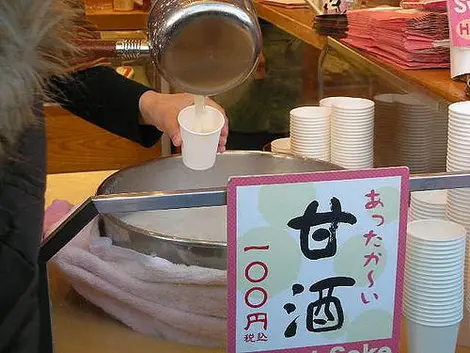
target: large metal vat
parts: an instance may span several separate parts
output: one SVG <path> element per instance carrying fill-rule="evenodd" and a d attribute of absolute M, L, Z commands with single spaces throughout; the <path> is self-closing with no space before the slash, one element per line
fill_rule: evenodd
<path fill-rule="evenodd" d="M 143 213 L 102 215 L 100 227 L 102 234 L 112 238 L 114 244 L 133 249 L 139 252 L 164 258 L 172 262 L 221 269 L 226 269 L 226 258 L 225 205 L 219 208 L 185 209 L 161 211 L 152 211 L 145 215 L 146 221 L 137 220 Z M 204 188 L 224 187 L 230 177 L 235 176 L 312 172 L 342 169 L 340 167 L 321 161 L 265 152 L 231 151 L 218 155 L 214 168 L 206 171 L 193 171 L 184 166 L 180 156 L 167 157 L 116 172 L 102 183 L 97 192 L 99 195 L 134 192 L 184 190 L 190 190 Z M 217 228 L 216 232 L 222 233 L 217 239 L 205 237 L 205 228 L 209 234 L 214 230 L 209 228 Z"/>

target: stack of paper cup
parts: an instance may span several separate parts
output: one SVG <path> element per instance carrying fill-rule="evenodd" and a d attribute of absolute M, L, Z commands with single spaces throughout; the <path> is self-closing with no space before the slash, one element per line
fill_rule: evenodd
<path fill-rule="evenodd" d="M 447 171 L 452 172 L 456 172 L 470 170 L 470 102 L 461 102 L 450 105 L 448 111 L 448 134 L 447 157 Z M 452 189 L 448 191 L 448 197 L 446 213 L 447 218 L 464 226 L 469 233 L 470 229 L 470 188 Z M 469 257 L 470 253 L 467 253 L 467 269 L 470 261 Z"/>
<path fill-rule="evenodd" d="M 470 101 L 462 102 L 451 104 L 448 109 L 448 135 L 447 158 L 447 171 L 462 171 L 469 170 L 470 164 Z"/>
<path fill-rule="evenodd" d="M 433 190 L 429 191 L 425 191 L 413 192 L 411 194 L 410 216 L 410 220 L 413 221 L 423 219 L 446 219 L 447 190 Z"/>
<path fill-rule="evenodd" d="M 291 154 L 290 142 L 290 138 L 281 138 L 275 140 L 271 142 L 271 151 L 275 153 L 278 153 Z"/>
<path fill-rule="evenodd" d="M 394 94 L 382 94 L 374 97 L 375 109 L 374 142 L 375 140 L 374 149 L 374 163 L 376 167 L 381 167 L 393 165 L 394 161 L 395 134 L 397 121 L 396 120 L 397 114 Z"/>
<path fill-rule="evenodd" d="M 446 213 L 446 218 L 451 221 L 459 224 L 466 228 L 468 234 L 470 234 L 470 189 L 466 188 L 464 189 L 452 189 L 448 190 Z M 470 259 L 470 251 L 467 250 L 467 254 L 465 264 L 465 270 L 467 274 L 466 276 L 467 280 L 470 279 L 469 269 Z M 466 301 L 467 308 L 470 304 L 468 301 L 469 298 L 467 296 Z M 467 292 L 470 288 L 470 287 L 467 282 L 466 286 Z M 467 249 L 470 243 L 470 242 L 467 242 Z"/>
<path fill-rule="evenodd" d="M 330 162 L 330 124 L 329 109 L 324 107 L 310 106 L 294 108 L 290 113 L 290 141 L 291 151 L 296 155 L 304 156 Z"/>
<path fill-rule="evenodd" d="M 454 79 L 461 75 L 470 74 L 470 49 L 466 47 L 454 47 L 452 44 L 450 48 L 451 70 L 451 77 Z"/>
<path fill-rule="evenodd" d="M 334 101 L 332 105 L 332 111 L 331 162 L 339 165 L 347 169 L 352 169 L 373 168 L 374 146 L 374 102 L 368 99 L 356 98 L 344 98 L 342 97 Z"/>
<path fill-rule="evenodd" d="M 430 172 L 443 172 L 446 168 L 447 143 L 448 129 L 448 114 L 447 110 L 441 111 L 436 109 L 433 115 L 432 129 L 432 145 L 431 149 L 432 153 L 431 162 L 431 168 Z"/>
<path fill-rule="evenodd" d="M 431 129 L 433 118 L 433 112 L 431 108 L 422 102 L 414 95 L 408 94 L 406 95 L 396 95 L 397 108 L 399 119 L 398 123 L 397 142 L 396 150 L 398 164 L 408 166 L 413 173 L 424 173 L 429 171 L 431 167 L 431 156 L 432 136 Z"/>
<path fill-rule="evenodd" d="M 466 232 L 465 228 L 458 224 L 444 220 L 427 219 L 412 222 L 408 225 L 404 286 L 404 315 L 406 319 L 408 346 L 408 353 L 433 353 L 454 352 L 460 323 L 463 317 L 463 290 Z"/>

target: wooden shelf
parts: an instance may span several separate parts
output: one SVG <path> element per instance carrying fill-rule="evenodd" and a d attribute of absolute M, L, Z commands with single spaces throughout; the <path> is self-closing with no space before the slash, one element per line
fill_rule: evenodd
<path fill-rule="evenodd" d="M 148 12 L 137 10 L 126 12 L 120 12 L 109 9 L 104 10 L 87 10 L 87 18 L 96 25 L 100 31 L 115 31 L 138 30 L 146 30 L 147 28 Z"/>
<path fill-rule="evenodd" d="M 414 85 L 442 98 L 448 102 L 454 102 L 466 99 L 464 92 L 465 84 L 451 80 L 450 75 L 450 71 L 445 69 L 425 70 L 403 70 L 394 65 L 383 63 L 379 60 L 364 53 L 359 50 L 350 48 L 351 50 L 375 63 L 383 69 L 387 70 Z M 327 41 L 327 38 L 318 34 L 312 29 L 313 24 L 314 14 L 312 10 L 308 9 L 287 9 L 270 5 L 262 4 L 255 1 L 256 10 L 259 17 L 269 22 L 290 34 L 302 40 L 317 49 L 323 49 Z M 131 12 L 116 12 L 112 10 L 91 10 L 87 12 L 90 19 L 93 22 L 103 31 L 110 30 L 122 31 L 123 30 L 139 30 L 146 29 L 148 14 L 145 12 L 136 10 Z"/>

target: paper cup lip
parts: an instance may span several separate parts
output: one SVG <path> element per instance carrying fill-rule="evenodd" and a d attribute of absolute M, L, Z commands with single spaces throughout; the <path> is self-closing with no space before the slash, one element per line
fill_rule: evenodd
<path fill-rule="evenodd" d="M 422 303 L 409 295 L 405 295 L 403 301 L 404 306 L 409 313 L 411 312 L 422 316 L 427 317 L 432 314 L 432 309 L 436 310 L 441 305 L 452 310 L 448 310 L 443 314 L 448 318 L 457 316 L 463 307 L 462 302 L 464 298 L 463 296 L 453 298 L 454 302 L 453 308 L 451 302 L 442 301 L 441 300 L 439 304 L 439 299 L 436 299 L 436 302 L 432 301 Z M 429 304 L 429 307 L 425 307 Z M 434 321 L 440 321 L 439 319 Z"/>
<path fill-rule="evenodd" d="M 355 111 L 359 110 L 361 111 L 366 110 L 373 109 L 375 105 L 375 102 L 369 99 L 354 97 L 348 97 L 350 98 L 339 99 L 332 102 L 332 108 L 333 112 L 345 110 L 351 111 Z"/>
<path fill-rule="evenodd" d="M 426 294 L 419 295 L 419 294 L 411 292 L 406 288 L 404 288 L 404 293 L 403 297 L 408 299 L 409 302 L 414 302 L 421 303 L 433 306 L 440 304 L 444 304 L 451 303 L 455 304 L 455 301 L 463 299 L 465 297 L 463 291 L 457 295 L 451 296 L 439 296 L 441 297 L 426 296 Z M 422 297 L 426 297 L 423 299 Z"/>
<path fill-rule="evenodd" d="M 353 146 L 341 146 L 343 147 L 337 146 L 333 146 L 332 149 L 333 152 L 339 154 L 347 153 L 348 154 L 352 153 L 354 151 L 359 154 L 360 152 L 362 156 L 354 156 L 354 158 L 360 157 L 364 157 L 365 155 L 369 155 L 374 153 L 373 149 L 372 151 L 372 146 L 357 146 L 351 145 Z"/>
<path fill-rule="evenodd" d="M 460 246 L 453 249 L 449 247 L 449 248 L 440 249 L 440 248 L 433 249 L 427 248 L 420 248 L 412 244 L 407 244 L 407 249 L 410 257 L 412 253 L 413 258 L 406 256 L 409 258 L 409 262 L 414 263 L 418 260 L 423 264 L 455 264 L 461 261 L 457 256 L 460 255 L 459 251 L 462 251 L 462 258 L 464 252 L 465 244 L 461 243 Z"/>
<path fill-rule="evenodd" d="M 433 311 L 441 309 L 446 309 L 446 313 L 452 313 L 448 316 L 452 317 L 461 310 L 460 305 L 455 305 L 455 303 L 447 302 L 435 303 L 429 302 L 431 303 L 422 303 L 416 300 L 413 300 L 410 298 L 405 297 L 403 301 L 407 307 L 408 311 L 413 311 L 413 312 L 427 316 L 427 315 L 432 314 Z"/>
<path fill-rule="evenodd" d="M 320 133 L 324 133 L 329 134 L 331 130 L 329 124 L 327 125 L 313 125 L 307 124 L 303 125 L 299 124 L 293 124 L 291 123 L 289 127 L 289 131 L 292 132 L 292 131 L 299 132 L 307 132 Z"/>
<path fill-rule="evenodd" d="M 412 192 L 411 195 L 411 201 L 416 200 L 417 203 L 422 203 L 434 205 L 445 205 L 447 201 L 447 190 L 432 190 L 428 191 L 422 191 Z"/>
<path fill-rule="evenodd" d="M 460 325 L 461 322 L 463 318 L 463 313 L 460 317 L 453 320 L 444 321 L 441 323 L 432 322 L 428 322 L 424 320 L 421 320 L 408 317 L 408 315 L 404 314 L 406 320 L 407 320 L 413 323 L 413 324 L 422 326 L 427 327 L 439 327 L 437 328 L 446 327 L 452 327 Z"/>
<path fill-rule="evenodd" d="M 319 118 L 326 118 L 330 115 L 330 111 L 331 110 L 326 107 L 318 106 L 300 106 L 295 108 L 290 111 L 290 116 L 295 118 L 296 117 L 300 118 L 301 119 L 307 119 L 312 118 L 310 119 Z"/>
<path fill-rule="evenodd" d="M 463 315 L 463 307 L 459 309 L 452 310 L 450 314 L 444 316 L 444 318 L 435 319 L 436 315 L 434 314 L 418 310 L 420 309 L 410 308 L 410 305 L 406 304 L 404 306 L 404 314 L 412 317 L 417 320 L 431 324 L 438 325 L 451 326 L 453 325 L 448 325 L 448 323 L 461 319 Z"/>
<path fill-rule="evenodd" d="M 458 259 L 449 258 L 443 259 L 439 257 L 437 253 L 433 258 L 433 255 L 427 256 L 421 256 L 418 254 L 408 255 L 406 261 L 408 266 L 413 269 L 422 269 L 422 271 L 427 271 L 427 269 L 440 269 L 443 273 L 447 268 L 450 272 L 450 269 L 457 270 L 463 265 L 464 262 L 463 255 L 461 259 L 457 258 Z"/>
<path fill-rule="evenodd" d="M 452 262 L 448 263 L 442 262 L 443 263 L 435 262 L 426 262 L 423 260 L 421 265 L 428 267 L 431 267 L 437 271 L 435 272 L 444 272 L 449 270 L 450 269 L 455 269 L 457 266 L 457 269 L 462 266 L 462 261 L 458 261 L 453 263 Z"/>
<path fill-rule="evenodd" d="M 395 97 L 396 102 L 406 105 L 417 106 L 421 107 L 422 106 L 427 106 L 419 99 L 418 99 L 416 94 L 412 93 L 406 93 L 404 94 L 396 94 Z"/>
<path fill-rule="evenodd" d="M 448 275 L 444 273 L 440 276 L 435 276 L 431 278 L 429 274 L 419 273 L 421 274 L 413 273 L 414 274 L 408 273 L 406 275 L 407 280 L 414 286 L 416 284 L 421 284 L 425 288 L 433 288 L 434 291 L 434 286 L 425 286 L 423 283 L 423 279 L 420 283 L 419 278 L 424 278 L 422 277 L 429 276 L 426 280 L 433 281 L 437 281 L 441 284 L 439 285 L 453 288 L 458 286 L 454 286 L 454 284 L 461 281 L 464 276 L 464 271 L 462 270 L 459 274 L 449 279 L 443 278 Z"/>
<path fill-rule="evenodd" d="M 460 115 L 469 116 L 470 118 L 470 101 L 464 101 L 460 102 L 457 102 L 452 104 L 448 106 L 449 112 L 451 112 Z"/>
<path fill-rule="evenodd" d="M 334 101 L 340 100 L 343 99 L 348 99 L 352 97 L 340 96 L 332 96 L 330 97 L 326 97 L 320 100 L 319 102 L 320 106 L 332 108 L 331 107 Z"/>
<path fill-rule="evenodd" d="M 409 284 L 407 284 L 407 290 L 410 294 L 418 296 L 423 295 L 427 295 L 431 297 L 444 298 L 452 298 L 457 299 L 462 297 L 463 293 L 464 285 L 460 285 L 450 286 L 447 288 L 434 288 L 422 286 L 414 282 L 412 286 L 413 290 L 411 290 Z"/>
<path fill-rule="evenodd" d="M 464 255 L 464 251 L 465 243 L 461 243 L 458 247 L 453 248 L 449 247 L 441 248 L 420 248 L 419 245 L 417 246 L 414 244 L 407 244 L 407 251 L 409 251 L 410 255 L 416 256 L 421 258 L 426 259 L 431 262 L 439 261 L 441 263 L 447 262 L 448 263 L 453 263 L 459 261 L 457 256 Z M 411 258 L 410 259 L 410 263 L 415 263 Z M 461 250 L 462 254 L 459 254 Z"/>
<path fill-rule="evenodd" d="M 367 130 L 363 131 L 350 131 L 352 130 L 346 131 L 338 131 L 338 129 L 334 128 L 331 130 L 331 134 L 335 136 L 336 138 L 340 139 L 343 137 L 361 137 L 365 136 L 365 137 L 369 136 L 374 133 L 374 130 L 372 129 Z"/>
<path fill-rule="evenodd" d="M 461 244 L 458 248 L 438 248 L 434 249 L 426 248 L 420 248 L 415 246 L 411 244 L 407 244 L 407 251 L 415 257 L 419 257 L 420 262 L 431 263 L 442 263 L 440 264 L 449 263 L 458 263 L 460 260 L 455 256 L 460 255 L 458 251 L 462 251 L 462 257 L 465 244 Z M 410 258 L 410 262 L 416 265 L 416 262 Z"/>
<path fill-rule="evenodd" d="M 441 318 L 440 316 L 439 319 L 435 319 L 437 314 L 433 314 L 431 310 L 427 310 L 423 308 L 417 306 L 410 303 L 404 303 L 404 310 L 408 315 L 412 316 L 417 319 L 429 320 L 429 322 L 438 323 L 444 324 L 451 320 L 459 318 L 463 313 L 463 307 L 459 308 L 455 308 L 453 309 L 448 307 L 444 307 L 440 310 L 444 309 L 447 314 L 441 314 Z M 435 311 L 439 310 L 437 307 Z"/>
<path fill-rule="evenodd" d="M 436 302 L 444 300 L 452 300 L 459 299 L 464 297 L 463 292 L 463 290 L 461 296 L 453 295 L 455 296 L 450 296 L 446 294 L 431 292 L 418 292 L 412 289 L 406 287 L 406 285 L 405 285 L 403 290 L 404 296 L 415 296 L 421 298 L 426 302 L 427 301 L 436 301 Z"/>
<path fill-rule="evenodd" d="M 440 284 L 445 284 L 447 285 L 451 283 L 458 283 L 463 280 L 464 268 L 463 263 L 460 267 L 459 265 L 456 271 L 454 266 L 450 268 L 449 273 L 442 272 L 438 273 L 434 272 L 431 268 L 429 271 L 421 270 L 416 270 L 412 267 L 405 269 L 405 273 L 407 278 L 412 280 L 414 282 L 415 280 L 421 283 L 426 283 L 427 279 L 423 279 L 424 274 L 428 275 L 432 278 L 436 279 L 436 281 L 438 277 Z"/>
<path fill-rule="evenodd" d="M 446 275 L 449 273 L 453 273 L 456 271 L 461 271 L 460 270 L 462 266 L 459 262 L 458 264 L 445 268 L 439 269 L 441 268 L 432 267 L 432 273 L 436 275 Z M 412 272 L 418 274 L 426 275 L 430 272 L 428 270 L 430 266 L 426 266 L 425 264 L 421 264 L 421 266 L 413 264 L 407 264 L 408 269 Z M 463 268 L 463 273 L 465 273 L 465 271 Z"/>
<path fill-rule="evenodd" d="M 223 127 L 225 123 L 225 118 L 223 114 L 217 109 L 211 106 L 206 105 L 205 108 L 210 110 L 217 114 L 214 114 L 220 118 L 220 122 L 217 127 L 207 132 L 196 132 L 188 128 L 189 127 L 185 124 L 184 117 L 184 113 L 185 113 L 191 110 L 195 110 L 195 105 L 191 105 L 184 108 L 179 112 L 178 117 L 178 122 L 181 128 L 182 128 L 193 135 L 200 136 L 209 136 L 214 134 L 220 131 Z"/>
<path fill-rule="evenodd" d="M 421 295 L 415 292 L 411 291 L 404 287 L 403 298 L 407 298 L 407 302 L 414 302 L 424 304 L 431 306 L 436 306 L 442 304 L 446 305 L 451 303 L 455 305 L 455 300 L 461 300 L 465 297 L 463 292 L 456 295 L 435 297 L 428 296 L 424 293 Z M 427 297 L 422 300 L 424 296 Z"/>
<path fill-rule="evenodd" d="M 415 245 L 419 247 L 439 249 L 447 247 L 449 248 L 458 247 L 462 244 L 465 244 L 466 240 L 466 236 L 444 238 L 439 236 L 438 241 L 429 241 L 429 236 L 428 238 L 416 236 L 412 235 L 406 239 L 411 245 Z M 454 222 L 444 219 L 433 219 L 429 218 L 427 219 L 419 220 L 411 222 L 409 224 L 420 221 L 434 221 L 441 220 L 441 221 L 453 223 L 463 228 L 465 228 L 456 222 Z M 427 232 L 430 233 L 432 234 L 432 232 Z"/>
<path fill-rule="evenodd" d="M 466 236 L 466 229 L 462 225 L 449 221 L 445 220 L 429 219 L 421 220 L 413 221 L 408 224 L 408 228 L 407 232 L 410 236 L 426 240 L 432 242 L 448 241 L 453 240 L 457 240 L 461 238 Z"/>
<path fill-rule="evenodd" d="M 391 104 L 395 103 L 395 95 L 397 94 L 389 93 L 384 93 L 386 94 L 382 94 L 376 95 L 374 96 L 374 100 L 375 100 L 377 104 L 377 101 L 381 103 L 387 103 Z"/>
<path fill-rule="evenodd" d="M 274 148 L 282 149 L 286 149 L 290 148 L 291 142 L 290 137 L 285 137 L 287 138 L 282 138 L 276 139 L 271 142 L 271 147 Z"/>

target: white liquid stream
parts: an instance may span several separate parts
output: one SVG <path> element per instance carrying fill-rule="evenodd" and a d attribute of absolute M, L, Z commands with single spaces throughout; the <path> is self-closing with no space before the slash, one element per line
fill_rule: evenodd
<path fill-rule="evenodd" d="M 195 111 L 196 112 L 195 117 L 197 121 L 196 124 L 198 132 L 203 132 L 207 130 L 207 128 L 204 117 L 206 109 L 205 108 L 205 96 L 198 95 L 194 95 L 194 99 Z"/>

